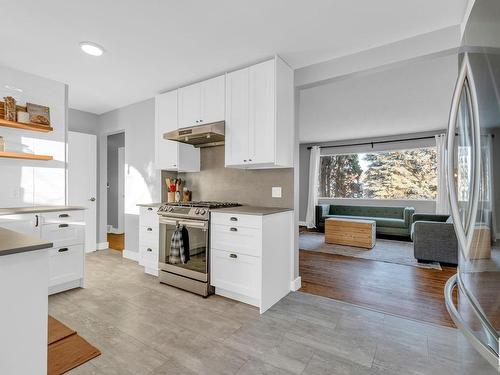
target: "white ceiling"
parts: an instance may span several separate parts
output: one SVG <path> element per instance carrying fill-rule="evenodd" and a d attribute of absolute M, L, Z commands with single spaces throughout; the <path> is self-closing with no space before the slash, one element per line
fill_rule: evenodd
<path fill-rule="evenodd" d="M 91 0 L 79 1 L 57 0 L 1 0 L 2 17 L 1 24 L 0 64 L 8 66 L 70 84 L 69 107 L 98 114 L 151 97 L 158 92 L 220 73 L 278 53 L 295 68 L 357 52 L 460 23 L 464 14 L 467 0 L 212 0 L 114 0 Z M 84 55 L 78 48 L 79 41 L 92 41 L 104 46 L 107 52 L 99 58 Z"/>

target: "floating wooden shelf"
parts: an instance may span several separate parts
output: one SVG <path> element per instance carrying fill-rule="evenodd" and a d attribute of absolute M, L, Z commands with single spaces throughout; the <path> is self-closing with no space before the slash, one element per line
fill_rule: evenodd
<path fill-rule="evenodd" d="M 12 128 L 41 132 L 49 132 L 53 131 L 53 128 L 49 126 L 37 124 L 29 123 L 30 124 L 25 123 L 21 123 L 7 120 L 0 118 L 0 126 Z"/>
<path fill-rule="evenodd" d="M 49 160 L 53 160 L 53 156 L 47 155 L 41 155 L 25 153 L 12 152 L 0 151 L 0 158 L 9 158 L 20 159 L 39 160 L 43 160 L 47 161 Z"/>

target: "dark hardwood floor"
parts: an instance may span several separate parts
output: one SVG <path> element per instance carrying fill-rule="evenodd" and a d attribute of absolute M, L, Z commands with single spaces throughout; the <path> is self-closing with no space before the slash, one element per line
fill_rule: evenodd
<path fill-rule="evenodd" d="M 302 281 L 302 287 L 300 291 L 372 308 L 385 312 L 445 326 L 454 327 L 453 323 L 446 310 L 444 299 L 444 286 L 446 282 L 456 271 L 456 267 L 443 267 L 442 271 L 418 268 L 409 266 L 310 251 L 300 250 L 300 273 Z"/>

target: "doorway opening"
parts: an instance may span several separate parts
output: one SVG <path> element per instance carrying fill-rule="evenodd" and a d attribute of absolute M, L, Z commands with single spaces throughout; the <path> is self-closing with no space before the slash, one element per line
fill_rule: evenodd
<path fill-rule="evenodd" d="M 124 251 L 124 184 L 125 160 L 125 132 L 112 134 L 107 136 L 107 227 L 109 248 L 120 251 Z"/>

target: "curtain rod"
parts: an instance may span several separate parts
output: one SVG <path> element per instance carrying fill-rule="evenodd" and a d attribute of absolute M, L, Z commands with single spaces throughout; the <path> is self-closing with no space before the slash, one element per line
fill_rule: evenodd
<path fill-rule="evenodd" d="M 392 140 L 378 141 L 366 142 L 347 144 L 337 145 L 323 146 L 319 146 L 321 150 L 321 148 L 330 148 L 345 147 L 356 146 L 371 145 L 372 149 L 375 144 L 393 143 L 418 140 L 433 139 L 436 137 L 434 136 L 425 136 L 423 137 L 419 137 L 400 139 Z M 313 147 L 310 146 L 306 148 L 309 150 Z"/>

